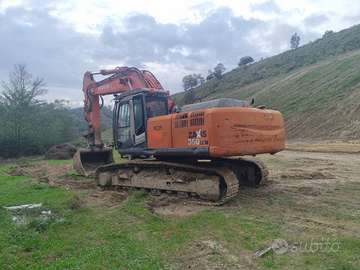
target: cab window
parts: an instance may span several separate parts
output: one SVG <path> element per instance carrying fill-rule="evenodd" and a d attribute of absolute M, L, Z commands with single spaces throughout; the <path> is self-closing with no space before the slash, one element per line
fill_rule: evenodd
<path fill-rule="evenodd" d="M 144 131 L 145 133 L 144 117 L 142 102 L 142 96 L 138 96 L 133 98 L 133 106 L 134 120 L 134 124 L 135 134 L 138 135 L 142 134 Z"/>
<path fill-rule="evenodd" d="M 168 114 L 167 109 L 167 99 L 162 97 L 155 97 L 150 96 L 146 97 L 146 108 L 147 118 L 151 118 L 152 117 L 166 115 Z"/>
<path fill-rule="evenodd" d="M 129 102 L 128 102 L 121 104 L 119 107 L 119 114 L 118 123 L 118 127 L 122 128 L 125 127 L 129 127 L 130 125 L 130 111 Z"/>
<path fill-rule="evenodd" d="M 131 138 L 130 127 L 130 110 L 129 101 L 128 101 L 119 105 L 118 110 L 117 133 L 117 140 L 121 142 L 125 142 L 129 139 Z"/>

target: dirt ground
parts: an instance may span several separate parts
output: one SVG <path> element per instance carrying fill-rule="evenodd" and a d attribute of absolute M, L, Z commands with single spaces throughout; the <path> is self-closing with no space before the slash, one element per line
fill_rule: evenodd
<path fill-rule="evenodd" d="M 320 239 L 324 234 L 334 238 L 342 236 L 358 237 L 358 221 L 360 217 L 360 142 L 331 142 L 322 144 L 300 145 L 291 144 L 287 149 L 274 155 L 266 154 L 255 157 L 265 163 L 269 170 L 270 183 L 258 188 L 241 187 L 237 197 L 221 207 L 215 207 L 218 211 L 226 213 L 234 213 L 244 211 L 250 211 L 254 219 L 270 221 L 277 219 L 283 220 L 287 228 L 291 228 L 289 236 L 296 231 L 297 237 L 301 236 L 308 237 L 310 232 L 315 238 L 318 230 Z M 35 176 L 27 181 L 45 184 L 51 184 L 76 190 L 85 194 L 82 204 L 88 207 L 95 207 L 101 205 L 111 207 L 117 206 L 124 202 L 133 193 L 122 191 L 103 191 L 96 189 L 92 179 L 76 179 L 72 164 L 64 163 L 53 165 L 44 162 L 33 165 L 16 167 L 10 170 L 11 175 L 31 175 Z M 222 265 L 221 259 L 217 262 L 212 261 L 213 266 L 205 269 L 219 269 L 223 266 L 229 269 L 239 269 L 238 261 L 242 260 L 241 266 L 253 267 L 251 260 L 252 255 L 251 251 L 245 251 L 249 254 L 237 254 L 224 242 L 216 242 L 212 239 L 202 239 L 189 248 L 189 254 L 184 254 L 184 260 L 190 258 L 188 269 L 195 269 L 199 266 L 204 265 L 212 254 L 215 246 L 218 250 L 226 252 L 230 264 Z M 149 210 L 160 215 L 172 218 L 181 218 L 193 215 L 210 207 L 191 204 L 184 200 L 173 196 L 163 195 L 159 197 L 152 197 L 148 202 Z M 247 260 L 239 259 L 240 255 Z"/>
<path fill-rule="evenodd" d="M 300 151 L 311 152 L 321 152 L 342 153 L 360 153 L 360 143 L 359 141 L 339 142 L 334 141 L 330 141 L 330 142 L 314 144 L 291 145 L 286 149 L 289 150 Z"/>
<path fill-rule="evenodd" d="M 347 219 L 351 217 L 360 217 L 360 155 L 352 148 L 347 152 L 343 151 L 348 145 L 342 148 L 342 142 L 337 145 L 330 144 L 296 147 L 296 151 L 292 150 L 287 150 L 270 157 L 263 156 L 258 159 L 265 161 L 270 172 L 271 181 L 269 185 L 253 190 L 247 188 L 240 191 L 239 196 L 260 198 L 254 200 L 254 211 L 259 211 L 259 204 L 263 203 L 262 197 L 273 198 L 277 200 L 289 200 L 288 205 L 294 207 L 282 207 L 282 204 L 274 203 L 266 203 L 263 209 L 266 215 L 279 215 L 280 211 L 284 220 L 297 226 L 326 227 L 329 233 L 337 231 L 338 227 L 345 228 L 340 234 L 358 236 L 358 222 Z M 360 145 L 356 144 L 358 150 L 360 150 Z"/>
<path fill-rule="evenodd" d="M 337 190 L 337 183 L 350 183 L 360 181 L 360 154 L 360 142 L 326 142 L 328 143 L 297 145 L 291 145 L 287 147 L 285 151 L 280 152 L 273 156 L 269 155 L 260 155 L 255 158 L 266 163 L 270 173 L 270 184 L 258 189 L 244 187 L 240 189 L 239 197 L 244 196 L 250 196 L 250 193 L 256 196 L 262 196 L 290 192 L 300 195 L 316 197 L 323 197 L 333 190 Z M 99 204 L 107 204 L 111 206 L 126 200 L 132 192 L 116 191 L 103 191 L 96 189 L 95 185 L 92 179 L 78 179 L 72 165 L 68 163 L 50 164 L 46 162 L 41 162 L 31 165 L 23 165 L 10 169 L 10 174 L 15 176 L 30 175 L 35 176 L 26 180 L 29 182 L 54 185 L 83 192 L 91 193 L 91 197 L 96 198 L 96 202 L 89 202 L 89 206 L 93 206 Z M 197 213 L 207 207 L 187 203 L 187 201 L 176 197 L 163 195 L 165 196 L 153 197 L 148 203 L 152 210 L 158 214 L 182 217 Z"/>
<path fill-rule="evenodd" d="M 316 202 L 319 206 L 323 201 L 332 200 L 336 194 L 336 200 L 345 200 L 347 205 L 347 212 L 351 215 L 351 205 L 358 205 L 358 198 L 351 198 L 351 192 L 342 193 L 338 185 L 351 185 L 360 181 L 360 142 L 329 142 L 325 143 L 304 145 L 289 145 L 286 150 L 273 155 L 261 155 L 256 158 L 266 163 L 270 173 L 270 183 L 258 189 L 244 187 L 240 188 L 239 195 L 235 200 L 241 202 L 243 198 L 252 197 L 265 197 L 273 195 L 291 196 L 305 202 Z M 86 200 L 86 206 L 93 206 L 105 204 L 111 206 L 115 206 L 127 199 L 132 192 L 118 191 L 103 191 L 96 189 L 92 179 L 77 179 L 73 166 L 69 163 L 51 164 L 42 162 L 32 165 L 24 165 L 10 169 L 10 175 L 30 175 L 35 176 L 26 181 L 37 183 L 50 184 L 90 194 Z M 185 200 L 171 196 L 164 195 L 159 197 L 153 197 L 148 203 L 150 210 L 161 215 L 179 217 L 186 217 L 210 207 L 190 204 Z M 254 210 L 258 208 L 256 199 L 253 203 Z"/>

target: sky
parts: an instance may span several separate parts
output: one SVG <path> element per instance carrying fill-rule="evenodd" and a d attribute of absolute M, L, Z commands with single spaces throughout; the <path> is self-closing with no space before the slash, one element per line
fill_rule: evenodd
<path fill-rule="evenodd" d="M 164 88 L 172 94 L 184 91 L 181 84 L 183 76 L 196 73 L 206 78 L 209 70 L 213 70 L 218 63 L 223 63 L 227 72 L 236 68 L 240 58 L 244 56 L 252 56 L 255 61 L 278 54 L 290 49 L 290 38 L 296 32 L 300 37 L 300 46 L 320 38 L 327 30 L 340 31 L 360 23 L 360 0 L 299 0 L 295 1 L 281 0 L 219 0 L 207 1 L 201 0 L 163 1 L 157 0 L 149 1 L 89 0 L 85 1 L 55 0 L 0 0 L 0 81 L 7 83 L 9 79 L 9 71 L 14 70 L 14 65 L 21 63 L 26 65 L 28 71 L 36 77 L 43 77 L 47 84 L 48 93 L 41 98 L 51 102 L 57 99 L 65 99 L 70 101 L 70 107 L 83 107 L 82 79 L 86 71 L 97 72 L 102 69 L 111 69 L 117 66 L 128 66 L 151 71 L 161 83 Z M 98 74 L 96 81 L 106 78 Z"/>

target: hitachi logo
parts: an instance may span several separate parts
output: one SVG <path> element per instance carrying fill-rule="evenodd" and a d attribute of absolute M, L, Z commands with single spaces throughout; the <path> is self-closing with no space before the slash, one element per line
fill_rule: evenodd
<path fill-rule="evenodd" d="M 104 85 L 103 85 L 99 87 L 98 86 L 98 90 L 103 90 L 111 88 L 110 87 L 110 85 L 108 84 Z"/>

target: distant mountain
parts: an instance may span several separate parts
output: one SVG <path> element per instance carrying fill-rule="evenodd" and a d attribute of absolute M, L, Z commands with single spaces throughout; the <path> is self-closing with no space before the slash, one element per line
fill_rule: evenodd
<path fill-rule="evenodd" d="M 278 110 L 283 113 L 285 121 L 287 138 L 297 140 L 332 140 L 336 139 L 349 140 L 360 140 L 360 71 L 359 67 L 360 59 L 360 24 L 345 30 L 327 35 L 315 41 L 300 47 L 244 67 L 238 68 L 223 75 L 221 79 L 213 79 L 194 89 L 196 98 L 201 97 L 203 101 L 225 97 L 247 100 L 255 99 L 255 106 L 264 104 L 269 108 Z M 181 105 L 184 94 L 183 92 L 171 96 L 172 100 Z"/>

